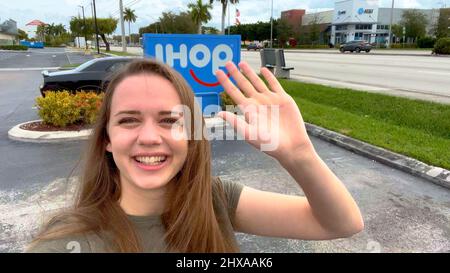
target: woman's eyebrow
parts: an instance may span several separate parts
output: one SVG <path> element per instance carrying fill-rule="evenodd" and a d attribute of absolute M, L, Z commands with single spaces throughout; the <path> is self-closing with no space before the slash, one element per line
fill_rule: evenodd
<path fill-rule="evenodd" d="M 132 110 L 123 110 L 125 111 L 121 111 L 115 114 L 114 116 L 117 116 L 123 114 L 135 115 L 139 115 L 140 113 L 140 111 Z"/>
<path fill-rule="evenodd" d="M 161 116 L 165 115 L 178 116 L 183 116 L 183 112 L 181 111 L 170 111 L 164 110 L 166 111 L 159 111 L 158 115 L 159 114 Z"/>

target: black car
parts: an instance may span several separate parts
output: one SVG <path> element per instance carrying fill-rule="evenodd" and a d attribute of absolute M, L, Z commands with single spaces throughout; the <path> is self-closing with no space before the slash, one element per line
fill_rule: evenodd
<path fill-rule="evenodd" d="M 44 92 L 50 90 L 54 91 L 61 90 L 67 90 L 73 93 L 83 90 L 96 91 L 98 92 L 102 90 L 102 85 L 105 79 L 113 72 L 119 69 L 135 58 L 129 57 L 107 57 L 103 58 L 97 58 L 84 63 L 74 69 L 63 71 L 52 72 L 44 71 L 42 73 L 44 80 L 43 84 L 40 87 L 41 96 L 45 96 Z"/>
<path fill-rule="evenodd" d="M 340 50 L 343 54 L 346 51 L 356 52 L 359 53 L 362 51 L 364 51 L 368 53 L 370 52 L 372 48 L 371 44 L 363 40 L 354 40 L 356 41 L 351 41 L 340 45 Z"/>

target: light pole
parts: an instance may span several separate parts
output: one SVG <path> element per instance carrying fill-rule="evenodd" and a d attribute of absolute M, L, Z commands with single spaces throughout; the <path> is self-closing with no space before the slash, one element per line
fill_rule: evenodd
<path fill-rule="evenodd" d="M 123 7 L 122 0 L 119 1 L 120 11 L 120 15 L 121 27 L 121 31 L 122 51 L 125 52 L 127 51 L 125 37 L 124 19 L 123 16 Z M 130 35 L 130 42 L 131 40 L 131 33 Z"/>
<path fill-rule="evenodd" d="M 271 15 L 270 22 L 271 26 L 270 33 L 270 48 L 273 48 L 273 0 L 271 0 Z"/>
<path fill-rule="evenodd" d="M 390 48 L 391 47 L 392 35 L 392 28 L 393 20 L 394 4 L 394 0 L 392 0 L 392 6 L 390 15 L 390 19 L 389 34 L 389 42 L 388 40 L 387 48 Z"/>
<path fill-rule="evenodd" d="M 93 0 L 94 14 L 94 23 L 95 27 L 96 39 L 97 53 L 100 54 L 99 44 L 98 33 L 97 19 L 96 14 L 96 9 L 95 0 Z"/>
<path fill-rule="evenodd" d="M 87 49 L 87 42 L 86 27 L 86 23 L 84 10 L 84 6 L 78 5 L 78 6 L 82 8 L 83 20 L 84 23 L 83 28 L 84 35 L 85 41 L 85 49 Z"/>

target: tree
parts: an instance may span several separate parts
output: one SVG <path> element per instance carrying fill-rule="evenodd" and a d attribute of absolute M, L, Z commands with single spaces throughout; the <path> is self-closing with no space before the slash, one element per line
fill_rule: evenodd
<path fill-rule="evenodd" d="M 212 5 L 210 4 L 204 4 L 203 5 L 202 0 L 197 0 L 197 2 L 188 4 L 189 11 L 192 17 L 192 19 L 197 26 L 198 28 L 198 34 L 201 34 L 202 28 L 202 22 L 206 23 L 211 19 L 211 15 L 209 11 L 212 7 Z"/>
<path fill-rule="evenodd" d="M 401 39 L 403 35 L 403 26 L 402 26 L 398 24 L 394 24 L 393 26 L 392 24 L 391 30 L 392 34 L 396 37 Z M 389 38 L 388 39 L 389 41 Z"/>
<path fill-rule="evenodd" d="M 315 13 L 317 14 L 314 14 L 312 20 L 309 25 L 309 38 L 311 42 L 311 44 L 313 44 L 317 43 L 320 38 L 320 23 L 322 20 L 319 13 Z"/>
<path fill-rule="evenodd" d="M 421 12 L 422 11 L 414 10 L 405 10 L 403 13 L 401 22 L 400 24 L 406 28 L 406 37 L 411 38 L 415 41 L 419 38 L 427 36 L 426 35 L 426 30 L 427 20 L 426 15 Z"/>
<path fill-rule="evenodd" d="M 204 26 L 202 28 L 202 33 L 207 34 L 219 34 L 219 30 L 217 28 Z"/>
<path fill-rule="evenodd" d="M 182 12 L 178 14 L 171 12 L 163 12 L 162 16 L 159 19 L 160 33 L 172 33 L 191 34 L 197 32 L 197 27 L 193 21 L 190 13 L 186 12 Z"/>
<path fill-rule="evenodd" d="M 129 28 L 129 36 L 131 37 L 131 33 L 130 24 L 132 21 L 133 23 L 136 22 L 137 17 L 134 12 L 136 11 L 129 8 L 125 8 L 124 13 L 124 20 L 128 22 Z M 131 41 L 131 39 L 130 38 L 130 43 Z"/>
<path fill-rule="evenodd" d="M 450 8 L 442 8 L 441 10 L 440 8 L 440 13 L 436 28 L 435 29 L 435 34 L 437 38 L 445 38 L 450 36 L 450 29 L 449 31 L 450 25 Z"/>
<path fill-rule="evenodd" d="M 220 1 L 222 5 L 222 14 L 221 29 L 221 33 L 224 34 L 225 18 L 227 7 L 228 1 L 230 4 L 234 4 L 239 3 L 239 0 L 210 0 L 210 4 L 211 4 L 216 1 Z"/>
<path fill-rule="evenodd" d="M 109 43 L 106 38 L 106 35 L 110 35 L 116 30 L 117 26 L 118 20 L 113 18 L 97 18 L 97 24 L 99 36 L 101 37 L 106 47 L 106 51 L 110 51 L 110 47 Z M 77 35 L 84 34 L 83 30 L 84 22 L 82 18 L 72 17 L 70 24 L 70 28 L 73 33 Z M 86 35 L 88 36 L 95 35 L 95 26 L 93 18 L 86 18 Z"/>
<path fill-rule="evenodd" d="M 20 29 L 18 29 L 18 33 L 17 38 L 20 40 L 28 40 L 28 36 L 26 32 Z"/>
<path fill-rule="evenodd" d="M 288 40 L 293 34 L 293 31 L 291 25 L 284 19 L 279 19 L 278 22 L 277 30 L 278 32 L 278 39 L 282 48 L 283 48 L 285 44 Z"/>

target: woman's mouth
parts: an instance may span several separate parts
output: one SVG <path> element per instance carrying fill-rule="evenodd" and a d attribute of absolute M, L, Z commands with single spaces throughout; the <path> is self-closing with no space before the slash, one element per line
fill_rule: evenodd
<path fill-rule="evenodd" d="M 138 167 L 145 170 L 156 170 L 160 169 L 164 166 L 167 161 L 168 157 L 166 156 L 138 156 L 134 157 L 134 159 L 135 163 L 136 161 Z"/>

